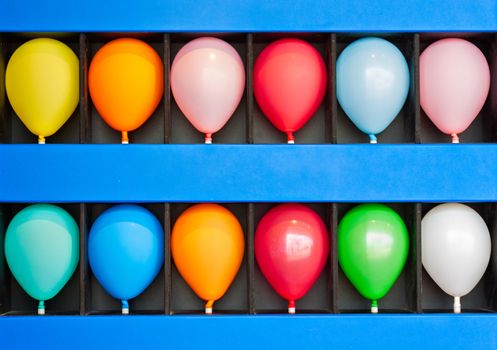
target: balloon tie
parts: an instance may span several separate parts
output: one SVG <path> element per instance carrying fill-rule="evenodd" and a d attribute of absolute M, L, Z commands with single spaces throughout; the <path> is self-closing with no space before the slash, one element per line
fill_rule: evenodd
<path fill-rule="evenodd" d="M 456 133 L 452 133 L 451 135 L 452 139 L 452 143 L 456 143 L 455 144 L 459 143 L 459 138 L 457 134 Z"/>
<path fill-rule="evenodd" d="M 43 144 L 47 143 L 44 141 L 46 141 L 44 136 L 39 136 L 38 139 L 38 144 Z"/>
<path fill-rule="evenodd" d="M 208 300 L 205 306 L 205 314 L 212 315 L 213 312 L 213 308 L 214 300 Z"/>
<path fill-rule="evenodd" d="M 38 306 L 38 307 L 37 311 L 38 315 L 45 315 L 45 308 L 44 301 L 39 301 Z"/>
<path fill-rule="evenodd" d="M 377 300 L 372 300 L 371 305 L 371 313 L 373 314 L 377 314 L 378 312 L 378 304 Z"/>
<path fill-rule="evenodd" d="M 370 144 L 377 144 L 377 138 L 374 134 L 370 134 L 368 135 L 370 139 Z"/>
<path fill-rule="evenodd" d="M 121 301 L 122 307 L 122 314 L 124 315 L 128 315 L 129 313 L 129 305 L 127 300 L 123 300 Z"/>
<path fill-rule="evenodd" d="M 291 132 L 287 132 L 287 143 L 289 144 L 293 144 L 295 143 L 295 139 L 293 133 Z"/>
<path fill-rule="evenodd" d="M 212 144 L 212 133 L 206 133 L 205 140 L 205 144 Z"/>
<path fill-rule="evenodd" d="M 288 307 L 288 313 L 291 314 L 295 314 L 296 310 L 295 301 L 293 300 L 289 300 Z"/>
<path fill-rule="evenodd" d="M 456 296 L 454 298 L 454 313 L 459 314 L 461 313 L 461 306 L 460 297 Z"/>
<path fill-rule="evenodd" d="M 127 131 L 122 131 L 122 144 L 129 144 L 129 140 L 128 133 Z"/>

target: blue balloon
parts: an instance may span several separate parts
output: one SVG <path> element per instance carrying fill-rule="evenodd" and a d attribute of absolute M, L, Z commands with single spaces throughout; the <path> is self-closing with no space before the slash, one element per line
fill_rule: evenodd
<path fill-rule="evenodd" d="M 161 269 L 164 259 L 164 234 L 161 224 L 153 214 L 145 208 L 135 205 L 117 205 L 103 212 L 94 223 L 89 233 L 88 250 L 89 263 L 96 278 L 106 291 L 114 297 L 123 301 L 123 313 L 127 306 L 127 300 L 134 298 L 145 290 L 153 281 Z"/>
<path fill-rule="evenodd" d="M 363 132 L 369 135 L 372 143 L 376 143 L 376 135 L 385 130 L 395 118 L 402 108 L 408 95 L 410 81 L 408 65 L 403 55 L 398 48 L 387 40 L 373 37 L 358 39 L 346 47 L 337 60 L 336 72 L 337 88 L 337 98 L 342 108 L 354 124 Z"/>

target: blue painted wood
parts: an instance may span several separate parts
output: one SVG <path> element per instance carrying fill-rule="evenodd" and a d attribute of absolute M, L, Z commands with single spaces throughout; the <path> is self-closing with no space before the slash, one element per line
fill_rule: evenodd
<path fill-rule="evenodd" d="M 312 1 L 302 0 L 239 0 L 235 1 L 223 0 L 147 0 L 138 2 L 117 0 L 53 1 L 26 0 L 22 1 L 0 0 L 0 31 L 46 31 L 50 32 L 65 31 L 77 32 L 84 31 L 95 31 L 99 32 L 118 31 L 218 32 L 301 31 L 311 32 L 322 31 L 371 31 L 378 32 L 401 31 L 497 31 L 497 0 L 440 0 L 436 1 L 418 0 L 391 1 L 387 0 L 316 0 Z"/>
<path fill-rule="evenodd" d="M 4 349 L 55 349 L 63 347 L 70 349 L 126 349 L 160 348 L 177 349 L 372 349 L 487 349 L 497 349 L 497 315 L 481 314 L 454 315 L 360 315 L 234 316 L 89 316 L 0 317 L 0 338 Z"/>
<path fill-rule="evenodd" d="M 497 144 L 456 145 L 450 144 L 426 145 L 200 145 L 0 145 L 0 202 L 371 202 L 437 202 L 460 201 L 497 201 Z"/>

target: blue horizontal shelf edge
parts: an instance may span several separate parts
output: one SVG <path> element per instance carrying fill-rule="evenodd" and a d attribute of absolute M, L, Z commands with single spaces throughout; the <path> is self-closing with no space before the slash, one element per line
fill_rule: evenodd
<path fill-rule="evenodd" d="M 138 2 L 117 0 L 55 1 L 23 0 L 25 1 L 0 0 L 0 31 L 13 32 L 144 32 L 152 31 L 181 32 L 323 32 L 329 31 L 344 32 L 364 31 L 368 32 L 465 31 L 497 31 L 497 0 L 439 0 L 435 1 L 417 0 L 392 1 L 388 0 L 291 0 L 239 0 L 235 1 L 223 0 L 145 0 Z"/>
<path fill-rule="evenodd" d="M 428 145 L 373 145 L 367 144 L 339 145 L 93 145 L 0 145 L 0 202 L 372 202 L 444 202 L 457 201 L 478 202 L 497 201 L 497 144 L 454 145 L 450 144 Z"/>
<path fill-rule="evenodd" d="M 64 343 L 64 348 L 76 349 L 101 348 L 117 349 L 140 348 L 197 349 L 270 349 L 404 349 L 497 349 L 497 315 L 483 314 L 447 315 L 443 314 L 413 315 L 305 315 L 288 316 L 281 315 L 231 316 L 60 316 L 0 317 L 0 337 L 4 349 L 60 348 Z"/>

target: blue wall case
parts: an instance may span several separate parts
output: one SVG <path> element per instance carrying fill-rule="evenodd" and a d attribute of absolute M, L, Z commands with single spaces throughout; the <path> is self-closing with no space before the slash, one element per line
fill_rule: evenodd
<path fill-rule="evenodd" d="M 11 52 L 29 38 L 46 35 L 66 42 L 81 58 L 81 103 L 70 121 L 44 146 L 30 145 L 36 141 L 15 116 L 0 88 L 0 140 L 0 212 L 3 225 L 27 203 L 44 202 L 59 203 L 79 221 L 81 258 L 79 269 L 61 293 L 47 304 L 48 317 L 34 317 L 35 305 L 13 279 L 4 262 L 0 266 L 0 341 L 6 348 L 59 345 L 82 348 L 94 345 L 140 347 L 267 347 L 412 348 L 497 348 L 497 286 L 492 269 L 497 267 L 496 259 L 474 291 L 463 299 L 463 315 L 451 315 L 452 300 L 443 294 L 424 271 L 420 261 L 420 219 L 436 203 L 452 201 L 467 202 L 483 216 L 496 240 L 497 194 L 496 100 L 494 87 L 482 112 L 461 138 L 461 145 L 450 145 L 447 137 L 438 133 L 419 106 L 419 54 L 430 43 L 442 37 L 465 37 L 480 47 L 491 64 L 492 73 L 496 77 L 497 1 L 438 1 L 436 5 L 419 0 L 393 4 L 387 1 L 250 1 L 147 1 L 135 3 L 85 1 L 71 3 L 0 0 L 0 80 Z M 202 136 L 187 123 L 170 95 L 167 73 L 163 102 L 148 122 L 131 136 L 131 146 L 117 145 L 120 136 L 103 123 L 87 94 L 87 67 L 95 51 L 110 39 L 129 35 L 139 37 L 152 45 L 163 58 L 166 73 L 175 54 L 184 43 L 207 32 L 230 42 L 242 56 L 248 76 L 245 96 L 230 122 L 214 139 L 215 145 L 202 145 Z M 113 203 L 142 203 L 158 217 L 166 231 L 164 268 L 148 290 L 130 303 L 133 316 L 116 315 L 121 305 L 106 294 L 92 275 L 86 260 L 87 233 L 95 218 Z M 331 232 L 331 258 L 321 276 L 299 307 L 302 314 L 292 317 L 284 314 L 286 305 L 266 283 L 253 258 L 253 233 L 258 220 L 276 202 L 307 202 L 323 217 Z M 203 305 L 180 278 L 169 256 L 169 231 L 177 216 L 192 202 L 221 202 L 234 212 L 244 228 L 247 243 L 246 258 L 232 287 L 218 305 L 218 314 L 212 317 L 201 315 Z M 412 83 L 407 102 L 394 123 L 379 138 L 381 145 L 367 145 L 367 137 L 354 129 L 335 99 L 334 78 L 336 59 L 345 46 L 357 38 L 373 34 L 388 39 L 400 48 L 409 65 Z M 399 212 L 408 225 L 412 244 L 406 268 L 384 301 L 384 314 L 368 315 L 368 303 L 357 295 L 338 267 L 335 248 L 337 222 L 352 205 L 364 202 L 386 202 Z M 296 134 L 297 145 L 289 145 L 264 117 L 253 99 L 251 74 L 254 60 L 267 43 L 285 35 L 308 40 L 325 58 L 330 82 L 325 100 L 312 121 Z"/>

